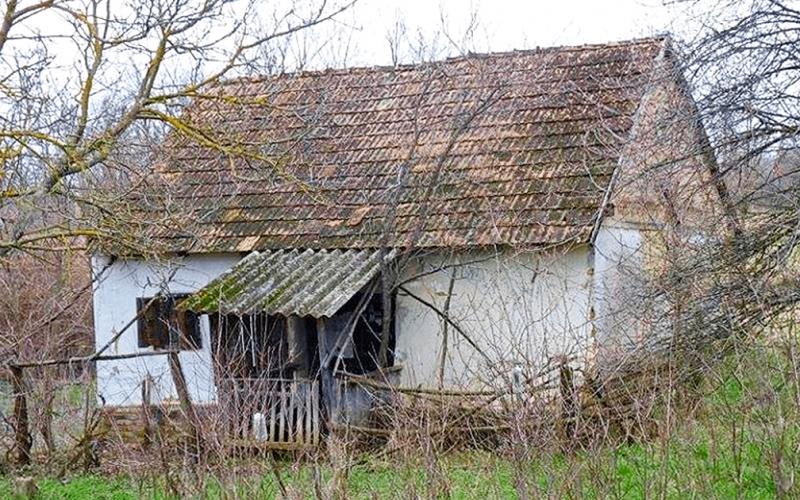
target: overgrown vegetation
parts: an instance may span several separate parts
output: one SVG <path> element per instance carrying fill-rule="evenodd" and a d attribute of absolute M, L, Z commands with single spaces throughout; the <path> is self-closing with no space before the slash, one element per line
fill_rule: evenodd
<path fill-rule="evenodd" d="M 522 463 L 498 451 L 464 450 L 438 456 L 434 465 L 416 453 L 400 453 L 378 459 L 374 453 L 352 454 L 345 465 L 319 457 L 296 457 L 285 455 L 276 457 L 280 482 L 272 472 L 272 458 L 264 457 L 225 463 L 201 478 L 181 491 L 190 497 L 221 498 L 276 497 L 285 489 L 290 498 L 326 497 L 333 493 L 350 498 L 427 498 L 443 496 L 454 498 L 519 498 L 519 477 L 523 477 L 533 497 L 568 498 L 769 498 L 800 496 L 800 485 L 794 475 L 800 468 L 800 415 L 797 354 L 798 339 L 794 337 L 761 342 L 741 352 L 732 352 L 702 385 L 681 396 L 672 415 L 662 414 L 654 439 L 592 449 L 561 450 L 552 448 L 533 453 Z M 106 475 L 98 471 L 84 475 L 38 479 L 39 498 L 173 498 L 161 475 Z M 0 497 L 10 496 L 14 487 L 11 478 L 0 481 Z"/>
<path fill-rule="evenodd" d="M 800 11 L 774 0 L 718 1 L 696 39 L 674 44 L 686 53 L 686 72 L 700 115 L 677 110 L 673 125 L 696 127 L 700 117 L 709 136 L 694 153 L 716 159 L 710 176 L 721 210 L 698 211 L 692 221 L 671 213 L 667 225 L 675 238 L 665 238 L 653 282 L 634 284 L 626 315 L 650 318 L 646 331 L 634 332 L 645 369 L 665 362 L 679 376 L 658 379 L 658 394 L 632 394 L 614 423 L 566 409 L 574 375 L 546 380 L 563 405 L 556 407 L 531 383 L 510 380 L 502 395 L 491 389 L 446 408 L 445 388 L 418 390 L 413 397 L 430 404 L 433 411 L 397 405 L 381 426 L 356 431 L 375 431 L 380 447 L 331 433 L 324 444 L 310 452 L 228 453 L 231 443 L 219 438 L 223 425 L 203 427 L 188 396 L 179 394 L 181 419 L 143 398 L 141 434 L 122 447 L 101 431 L 101 405 L 94 390 L 96 358 L 119 337 L 88 357 L 74 358 L 91 351 L 89 293 L 106 267 L 89 279 L 81 252 L 88 236 L 148 255 L 159 252 L 138 228 L 170 227 L 187 219 L 170 201 L 168 186 L 149 186 L 151 167 L 166 129 L 206 143 L 213 150 L 261 163 L 263 179 L 273 183 L 283 164 L 236 144 L 225 134 L 211 135 L 183 121 L 182 105 L 231 76 L 284 69 L 272 45 L 335 17 L 352 4 L 309 1 L 310 11 L 242 22 L 225 1 L 173 3 L 165 0 L 149 9 L 102 14 L 99 2 L 7 2 L 0 34 L 0 65 L 8 83 L 0 92 L 5 119 L 0 120 L 0 216 L 0 282 L 3 286 L 0 343 L 15 400 L 2 414 L 0 498 L 16 495 L 22 478 L 30 475 L 40 498 L 251 498 L 256 497 L 375 498 L 791 498 L 800 496 L 800 354 L 795 307 L 800 301 L 796 259 L 800 228 L 797 140 Z M 61 85 L 50 52 L 65 36 L 85 48 L 71 85 Z M 665 159 L 636 177 L 661 183 L 647 188 L 668 199 L 687 187 Z M 27 20 L 56 11 L 67 19 L 67 35 L 44 37 Z M 107 59 L 115 51 L 136 54 L 149 69 L 120 88 L 125 71 L 105 71 L 109 64 L 127 71 L 127 57 Z M 152 187 L 166 202 L 153 221 L 142 215 L 131 193 L 146 197 Z M 230 22 L 229 45 L 196 45 L 210 24 Z M 437 159 L 432 189 L 450 190 L 437 174 L 447 163 L 451 143 Z M 461 331 L 448 313 L 453 277 L 441 315 L 443 332 Z M 446 432 L 474 433 L 478 426 L 491 440 L 442 439 Z M 390 339 L 390 305 L 383 304 L 381 341 Z M 364 227 L 393 232 L 393 215 Z M 101 87 L 119 89 L 119 105 L 109 106 Z M 482 421 L 471 405 L 503 408 Z M 391 213 L 400 206 L 401 189 L 389 189 Z M 189 77 L 177 69 L 183 57 L 195 62 Z M 404 171 L 410 172 L 419 137 L 415 136 Z M 390 291 L 388 267 L 381 272 L 384 298 Z M 705 224 L 725 231 L 687 234 Z M 209 72 L 205 62 L 222 58 L 221 69 Z M 671 145 L 656 133 L 656 151 Z M 176 360 L 171 379 L 184 379 Z M 382 341 L 380 368 L 388 368 Z M 254 429 L 253 412 L 241 412 Z M 577 432 L 562 430 L 577 420 Z M 524 367 L 538 374 L 539 364 Z"/>

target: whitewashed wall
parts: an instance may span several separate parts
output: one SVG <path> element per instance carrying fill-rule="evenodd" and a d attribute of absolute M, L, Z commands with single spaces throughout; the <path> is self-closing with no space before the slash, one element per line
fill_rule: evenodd
<path fill-rule="evenodd" d="M 449 314 L 479 347 L 483 354 L 474 349 L 462 335 L 450 327 L 444 382 L 447 387 L 494 386 L 508 384 L 511 372 L 517 364 L 529 375 L 542 368 L 550 357 L 563 354 L 583 357 L 590 346 L 589 302 L 591 281 L 588 248 L 582 247 L 565 252 L 541 253 L 503 251 L 498 253 L 480 252 L 447 257 L 432 256 L 404 271 L 406 278 L 439 268 L 443 262 L 449 265 L 458 263 Z M 400 379 L 404 385 L 437 386 L 442 342 L 442 319 L 428 307 L 401 291 L 397 298 L 396 331 L 397 360 L 404 365 Z M 442 309 L 446 300 L 451 270 L 446 270 L 425 276 L 406 285 L 410 292 Z"/>
<path fill-rule="evenodd" d="M 151 297 L 161 290 L 167 290 L 171 293 L 189 293 L 195 291 L 232 266 L 239 258 L 238 254 L 217 254 L 192 256 L 158 264 L 132 260 L 116 260 L 102 274 L 94 288 L 95 341 L 98 348 L 104 345 L 136 315 L 136 297 Z M 108 405 L 132 405 L 141 403 L 141 381 L 149 374 L 157 383 L 153 396 L 154 401 L 166 401 L 177 398 L 165 356 L 154 356 L 126 360 L 99 362 L 97 368 L 98 399 Z M 201 319 L 202 350 L 181 352 L 180 356 L 191 397 L 197 402 L 213 401 L 215 397 L 215 388 L 211 366 L 209 327 L 208 318 L 204 315 Z M 137 338 L 137 327 L 133 324 L 105 354 L 121 354 L 153 350 L 149 348 L 139 349 Z M 107 256 L 95 255 L 91 261 L 96 276 L 107 264 L 109 260 Z M 175 275 L 167 281 L 173 270 Z"/>
<path fill-rule="evenodd" d="M 659 321 L 648 282 L 647 263 L 649 259 L 646 235 L 652 228 L 610 219 L 603 225 L 596 238 L 594 262 L 596 279 L 593 299 L 598 350 L 596 362 L 600 368 L 612 368 L 641 343 L 645 336 L 653 334 L 654 322 Z"/>
<path fill-rule="evenodd" d="M 599 232 L 594 257 L 595 275 L 590 274 L 591 256 L 587 246 L 565 252 L 472 252 L 454 256 L 430 255 L 404 269 L 405 279 L 458 262 L 450 311 L 451 317 L 479 347 L 482 354 L 451 326 L 443 381 L 449 387 L 499 386 L 509 384 L 512 370 L 519 365 L 527 376 L 544 366 L 552 356 L 576 356 L 581 364 L 595 350 L 589 302 L 595 304 L 595 331 L 600 345 L 620 344 L 629 330 L 620 327 L 624 322 L 618 312 L 626 299 L 621 291 L 631 282 L 627 268 L 641 267 L 641 233 L 635 228 L 609 225 Z M 136 315 L 136 297 L 148 297 L 165 288 L 171 293 L 192 293 L 239 261 L 239 254 L 195 255 L 162 263 L 148 263 L 136 260 L 116 260 L 95 284 L 94 301 L 96 343 L 99 348 Z M 437 386 L 442 340 L 442 319 L 427 307 L 400 290 L 396 306 L 396 360 L 404 365 L 401 375 L 402 385 Z M 139 405 L 142 380 L 149 374 L 157 383 L 154 400 L 169 401 L 176 396 L 165 357 L 157 356 L 99 363 L 97 370 L 98 396 L 108 405 Z M 201 317 L 202 350 L 181 352 L 181 359 L 192 398 L 199 403 L 215 400 L 215 386 L 212 374 L 208 317 Z M 449 268 L 406 283 L 408 291 L 443 309 L 451 272 Z M 109 355 L 151 350 L 137 347 L 137 330 L 135 324 L 108 350 Z M 96 273 L 109 262 L 106 256 L 94 256 L 92 265 Z M 174 269 L 174 278 L 166 281 Z"/>

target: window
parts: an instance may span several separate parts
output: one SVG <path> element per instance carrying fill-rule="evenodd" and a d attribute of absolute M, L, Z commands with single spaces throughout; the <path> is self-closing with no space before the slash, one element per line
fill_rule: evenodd
<path fill-rule="evenodd" d="M 171 295 L 156 299 L 150 307 L 142 313 L 145 306 L 151 301 L 152 297 L 137 298 L 137 313 L 141 313 L 138 322 L 138 344 L 140 348 L 151 347 L 158 349 L 196 350 L 202 348 L 202 340 L 199 325 L 199 318 L 194 312 L 179 310 L 174 306 L 187 295 Z"/>

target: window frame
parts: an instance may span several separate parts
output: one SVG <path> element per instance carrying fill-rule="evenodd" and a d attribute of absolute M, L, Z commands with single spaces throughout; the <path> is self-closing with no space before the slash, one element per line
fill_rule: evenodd
<path fill-rule="evenodd" d="M 137 345 L 139 349 L 191 351 L 201 351 L 204 344 L 200 316 L 192 311 L 176 310 L 177 303 L 190 295 L 188 294 L 170 294 L 160 296 L 136 297 L 137 323 Z M 154 301 L 147 310 L 143 312 L 144 307 L 152 300 Z"/>

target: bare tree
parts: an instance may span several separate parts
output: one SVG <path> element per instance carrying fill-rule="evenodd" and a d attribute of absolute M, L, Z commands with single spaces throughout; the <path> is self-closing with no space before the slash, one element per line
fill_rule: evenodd
<path fill-rule="evenodd" d="M 224 141 L 194 128 L 180 115 L 187 98 L 199 99 L 220 80 L 249 71 L 291 65 L 286 45 L 293 35 L 331 20 L 354 2 L 296 1 L 283 11 L 266 9 L 257 1 L 235 2 L 230 0 L 120 3 L 109 0 L 23 2 L 8 0 L 0 27 L 0 109 L 0 159 L 2 167 L 2 235 L 0 249 L 5 253 L 12 249 L 31 250 L 47 247 L 47 242 L 74 237 L 101 237 L 129 247 L 134 244 L 128 222 L 134 213 L 121 200 L 121 193 L 100 190 L 110 179 L 134 173 L 152 155 L 151 137 L 162 138 L 164 129 L 201 138 L 209 145 L 225 149 Z M 63 217 L 52 217 L 57 199 Z"/>
<path fill-rule="evenodd" d="M 690 263 L 679 265 L 674 269 L 673 278 L 700 273 L 706 276 L 714 275 L 719 286 L 714 289 L 715 300 L 733 301 L 742 306 L 742 321 L 752 323 L 751 313 L 768 320 L 796 301 L 795 295 L 787 292 L 798 279 L 791 264 L 797 244 L 798 210 L 797 160 L 800 107 L 800 47 L 800 12 L 792 4 L 773 0 L 753 0 L 746 2 L 718 1 L 699 19 L 702 27 L 695 38 L 685 43 L 685 69 L 697 99 L 700 116 L 708 133 L 710 150 L 716 157 L 725 202 L 729 214 L 736 219 L 738 235 L 715 251 L 696 254 Z M 751 308 L 752 303 L 762 304 L 767 309 Z"/>

